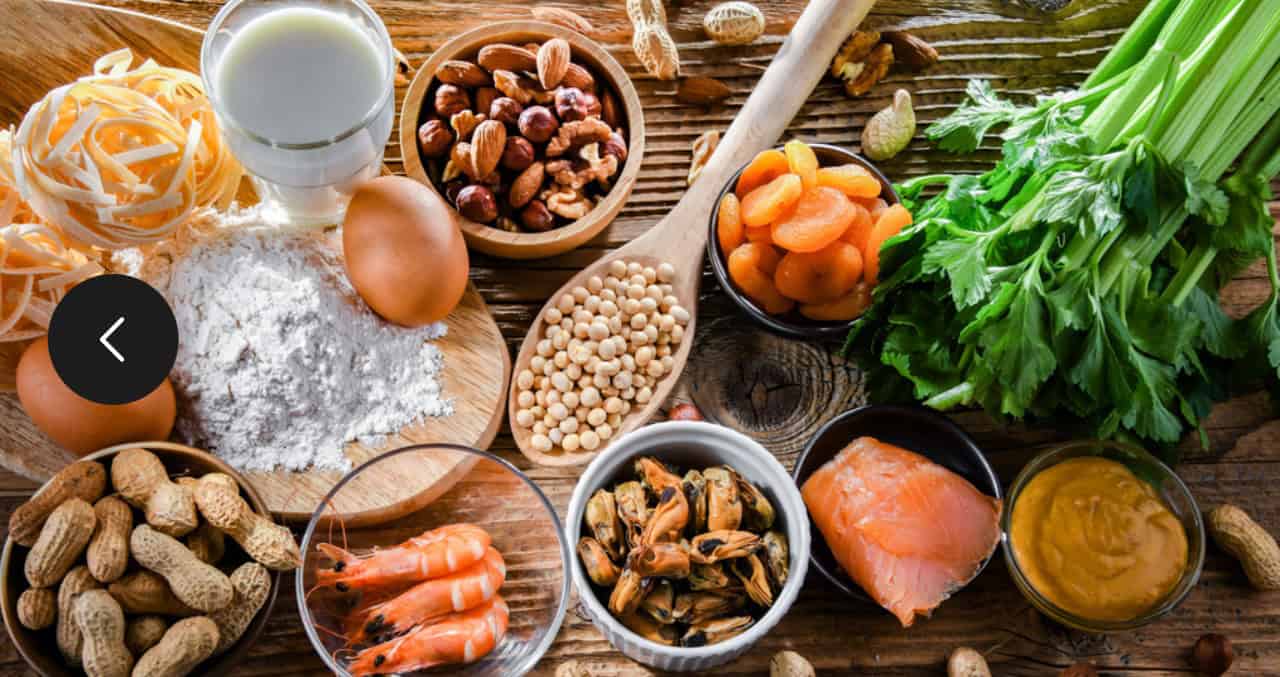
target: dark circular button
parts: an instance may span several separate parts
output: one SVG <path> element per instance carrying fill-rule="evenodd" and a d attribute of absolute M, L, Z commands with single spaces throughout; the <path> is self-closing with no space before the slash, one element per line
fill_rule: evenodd
<path fill-rule="evenodd" d="M 146 282 L 131 276 L 113 274 L 91 278 L 73 287 L 56 307 L 51 319 L 48 334 L 50 355 L 55 370 L 66 385 L 82 397 L 103 404 L 127 404 L 146 396 L 162 383 L 174 365 L 178 346 L 178 332 L 175 317 L 164 297 Z"/>

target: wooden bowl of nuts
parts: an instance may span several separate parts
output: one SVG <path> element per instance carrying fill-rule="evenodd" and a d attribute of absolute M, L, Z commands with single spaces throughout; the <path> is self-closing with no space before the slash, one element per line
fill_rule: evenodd
<path fill-rule="evenodd" d="M 264 627 L 278 594 L 280 574 L 298 551 L 290 531 L 271 522 L 264 502 L 238 472 L 211 454 L 167 441 L 114 446 L 84 457 L 50 479 L 33 498 L 13 513 L 0 562 L 0 599 L 5 627 L 14 645 L 33 671 L 45 676 L 82 674 L 85 659 L 135 666 L 145 674 L 227 674 L 241 661 Z M 251 533 L 278 543 L 272 557 L 250 542 L 251 555 L 237 543 Z M 92 622 L 96 636 L 87 638 L 78 628 Z M 213 501 L 228 508 L 223 515 L 213 508 Z M 221 521 L 232 516 L 237 526 Z"/>
<path fill-rule="evenodd" d="M 400 142 L 406 173 L 441 194 L 458 211 L 460 227 L 470 247 L 493 256 L 521 259 L 554 256 L 584 244 L 611 223 L 631 193 L 641 165 L 644 145 L 644 123 L 639 97 L 623 68 L 599 45 L 574 30 L 538 21 L 507 21 L 477 28 L 455 37 L 433 53 L 417 73 L 407 93 L 401 113 Z"/>

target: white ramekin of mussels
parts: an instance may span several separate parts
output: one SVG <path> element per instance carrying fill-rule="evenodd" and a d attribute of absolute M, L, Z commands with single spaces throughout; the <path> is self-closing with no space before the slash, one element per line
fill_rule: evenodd
<path fill-rule="evenodd" d="M 571 568 L 572 579 L 589 617 L 616 649 L 633 660 L 664 671 L 702 671 L 736 659 L 772 630 L 795 602 L 807 573 L 810 548 L 810 528 L 807 512 L 798 488 L 778 460 L 759 443 L 740 433 L 721 426 L 703 422 L 680 421 L 659 423 L 638 429 L 615 442 L 586 468 L 571 497 L 565 529 L 568 543 L 573 548 L 583 536 L 592 535 L 583 523 L 587 504 L 594 492 L 634 478 L 634 460 L 647 455 L 682 470 L 726 465 L 759 488 L 775 509 L 774 529 L 785 534 L 789 550 L 788 573 L 782 589 L 775 592 L 773 604 L 742 633 L 721 642 L 699 646 L 682 646 L 649 640 L 624 626 L 607 608 L 609 592 L 592 584 L 581 559 L 575 554 Z"/>

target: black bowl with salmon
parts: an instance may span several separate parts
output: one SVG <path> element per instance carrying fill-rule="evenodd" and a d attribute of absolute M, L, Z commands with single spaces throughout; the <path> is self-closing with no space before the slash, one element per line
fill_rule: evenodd
<path fill-rule="evenodd" d="M 1002 496 L 999 481 L 976 443 L 945 415 L 917 406 L 873 405 L 846 411 L 825 424 L 808 444 L 792 472 L 811 516 L 813 535 L 811 562 L 834 585 L 852 597 L 877 603 L 896 616 L 905 628 L 921 616 L 925 616 L 983 571 L 999 543 Z"/>

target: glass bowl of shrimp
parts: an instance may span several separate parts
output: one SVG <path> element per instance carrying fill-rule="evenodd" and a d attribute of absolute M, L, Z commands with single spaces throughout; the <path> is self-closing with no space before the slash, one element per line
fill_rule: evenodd
<path fill-rule="evenodd" d="M 553 505 L 539 488 L 512 464 L 490 453 L 456 445 L 423 443 L 394 450 L 367 462 L 340 479 L 312 516 L 302 540 L 303 563 L 295 583 L 305 630 L 315 649 L 334 674 L 354 677 L 395 674 L 522 675 L 532 669 L 551 645 L 565 616 L 570 593 L 569 548 Z M 405 482 L 423 483 L 412 504 L 381 514 L 345 514 L 340 509 L 378 489 L 390 468 Z"/>

